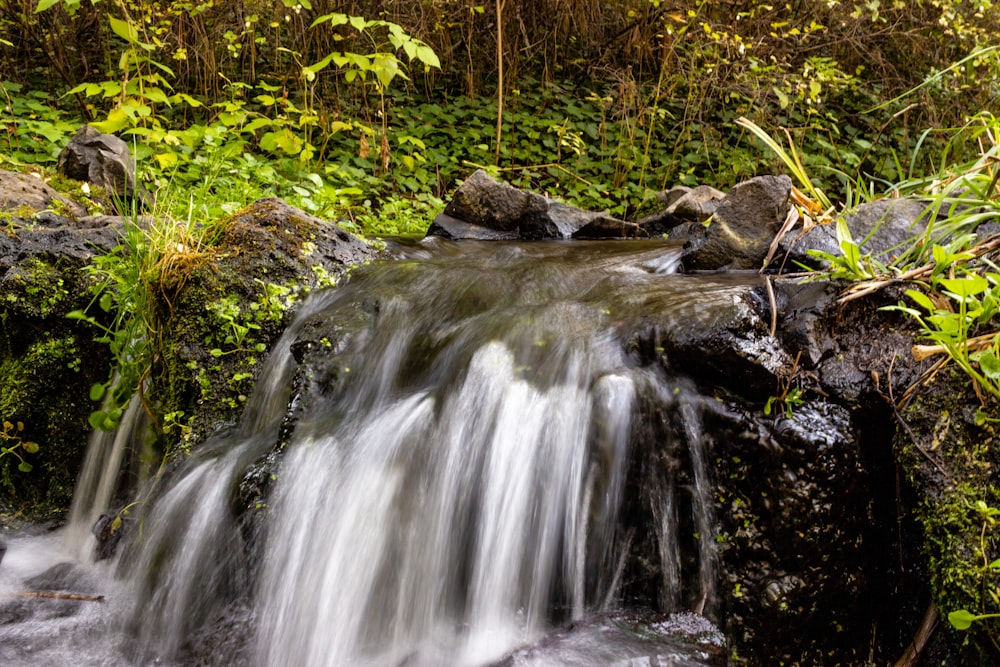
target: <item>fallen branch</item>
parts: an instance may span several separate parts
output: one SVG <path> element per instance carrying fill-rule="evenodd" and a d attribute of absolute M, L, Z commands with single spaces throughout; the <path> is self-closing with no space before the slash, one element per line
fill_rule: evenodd
<path fill-rule="evenodd" d="M 929 639 L 937 625 L 939 619 L 937 610 L 933 603 L 927 608 L 920 626 L 902 657 L 895 663 L 895 667 L 912 667 L 917 664 L 926 645 Z"/>
<path fill-rule="evenodd" d="M 9 597 L 24 598 L 35 598 L 58 599 L 72 600 L 94 602 L 99 602 L 104 600 L 104 596 L 91 596 L 78 594 L 51 592 L 19 592 L 8 595 Z"/>
<path fill-rule="evenodd" d="M 932 262 L 915 268 L 894 277 L 877 279 L 857 283 L 848 288 L 838 300 L 839 305 L 873 293 L 891 284 L 918 280 L 929 277 L 937 265 Z M 994 235 L 973 247 L 968 251 L 973 257 L 978 258 L 1000 247 L 1000 235 Z"/>
<path fill-rule="evenodd" d="M 912 345 L 911 352 L 915 361 L 921 361 L 937 354 L 948 354 L 949 350 L 946 346 L 938 344 L 936 345 Z M 994 333 L 982 335 L 967 339 L 965 346 L 967 351 L 979 351 L 991 347 L 995 341 L 1000 332 L 994 332 Z"/>

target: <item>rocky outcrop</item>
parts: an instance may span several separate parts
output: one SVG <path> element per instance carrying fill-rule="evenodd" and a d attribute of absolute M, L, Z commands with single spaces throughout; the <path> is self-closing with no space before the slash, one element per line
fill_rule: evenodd
<path fill-rule="evenodd" d="M 32 223 L 34 218 L 41 212 L 60 215 L 64 217 L 81 217 L 87 214 L 86 209 L 76 202 L 61 194 L 42 180 L 40 175 L 25 174 L 0 170 L 0 212 L 10 214 L 9 223 L 27 225 Z"/>
<path fill-rule="evenodd" d="M 656 199 L 660 206 L 658 210 L 645 214 L 636 221 L 640 228 L 649 237 L 659 236 L 682 224 L 692 222 L 706 222 L 714 213 L 725 194 L 709 186 L 702 185 L 691 188 L 684 186 L 678 186 L 656 194 Z"/>
<path fill-rule="evenodd" d="M 499 240 L 530 240 L 588 238 L 634 238 L 638 233 L 637 225 L 611 217 L 607 214 L 584 211 L 552 200 L 537 194 L 520 190 L 492 178 L 482 170 L 477 170 L 457 189 L 442 215 L 437 218 L 428 230 L 427 235 L 450 239 Z"/>
<path fill-rule="evenodd" d="M 255 203 L 223 224 L 218 244 L 206 251 L 181 247 L 151 289 L 151 298 L 159 299 L 159 348 L 148 405 L 165 429 L 159 446 L 167 449 L 203 440 L 208 433 L 236 420 L 264 357 L 307 291 L 332 285 L 350 267 L 376 257 L 379 251 L 331 223 L 315 218 L 275 198 Z M 28 501 L 39 514 L 68 506 L 90 431 L 88 415 L 99 406 L 89 399 L 90 386 L 107 382 L 113 361 L 107 342 L 94 341 L 105 332 L 65 314 L 79 309 L 106 326 L 113 326 L 111 315 L 98 308 L 92 266 L 95 256 L 108 253 L 119 244 L 126 221 L 116 216 L 81 218 L 86 224 L 56 215 L 46 225 L 27 209 L 41 203 L 38 194 L 57 202 L 57 195 L 37 186 L 7 205 L 23 209 L 27 217 L 0 238 L 0 420 L 24 426 L 3 439 L 5 448 L 22 441 L 39 443 L 38 453 L 21 453 L 31 472 L 17 471 L 20 460 L 12 455 L 0 457 L 0 509 L 13 511 Z M 0 181 L 21 183 L 45 185 L 32 176 Z M 152 219 L 139 216 L 126 224 L 150 224 Z"/>
<path fill-rule="evenodd" d="M 113 225 L 98 228 L 50 227 L 33 224 L 28 228 L 13 228 L 10 234 L 0 234 L 0 420 L 24 427 L 21 431 L 5 433 L 3 447 L 15 447 L 20 441 L 39 443 L 37 454 L 21 453 L 31 472 L 18 471 L 20 460 L 12 454 L 0 458 L 0 506 L 5 512 L 26 509 L 42 513 L 50 508 L 68 507 L 90 429 L 87 418 L 94 406 L 88 397 L 90 386 L 107 380 L 112 363 L 107 344 L 93 341 L 100 333 L 85 324 L 65 318 L 68 312 L 86 308 L 93 303 L 93 280 L 87 267 L 97 254 L 108 252 L 118 243 L 120 227 Z"/>

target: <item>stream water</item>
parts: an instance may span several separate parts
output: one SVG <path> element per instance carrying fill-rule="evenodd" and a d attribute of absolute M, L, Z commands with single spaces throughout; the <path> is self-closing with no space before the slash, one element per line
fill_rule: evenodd
<path fill-rule="evenodd" d="M 707 620 L 688 611 L 714 615 L 717 573 L 709 466 L 701 431 L 701 399 L 690 381 L 638 359 L 622 336 L 621 323 L 649 311 L 679 327 L 709 326 L 718 311 L 732 306 L 741 278 L 676 276 L 677 248 L 661 242 L 497 244 L 430 241 L 397 247 L 397 259 L 358 269 L 347 284 L 309 299 L 271 354 L 239 425 L 204 444 L 178 468 L 159 480 L 128 526 L 116 558 L 92 563 L 90 527 L 110 506 L 129 449 L 141 436 L 140 410 L 117 438 L 94 438 L 68 527 L 54 533 L 9 535 L 0 582 L 0 663 L 7 665 L 229 664 L 309 666 L 362 665 L 716 665 L 722 638 Z M 239 507 L 249 470 L 271 475 L 270 492 L 252 508 Z M 638 575 L 639 543 L 654 545 L 653 581 Z M 9 596 L 40 591 L 69 592 L 88 599 Z"/>

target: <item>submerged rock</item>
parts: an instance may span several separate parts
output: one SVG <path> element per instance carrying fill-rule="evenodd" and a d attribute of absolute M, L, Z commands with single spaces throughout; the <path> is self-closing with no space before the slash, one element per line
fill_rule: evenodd
<path fill-rule="evenodd" d="M 568 628 L 551 634 L 532 644 L 513 651 L 489 667 L 591 667 L 657 665 L 669 665 L 673 667 L 721 667 L 727 664 L 726 642 L 718 628 L 703 616 L 686 612 L 661 615 L 621 612 L 587 617 L 574 622 Z"/>

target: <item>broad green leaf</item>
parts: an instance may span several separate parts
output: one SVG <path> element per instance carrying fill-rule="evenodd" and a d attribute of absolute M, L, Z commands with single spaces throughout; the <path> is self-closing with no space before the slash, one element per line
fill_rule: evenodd
<path fill-rule="evenodd" d="M 962 609 L 948 613 L 948 620 L 956 630 L 967 630 L 974 621 L 978 620 L 978 617 L 964 609 Z"/>
<path fill-rule="evenodd" d="M 431 47 L 425 44 L 421 44 L 417 47 L 416 54 L 416 58 L 427 66 L 440 69 L 441 65 L 438 57 Z"/>
<path fill-rule="evenodd" d="M 96 383 L 91 386 L 89 393 L 90 399 L 96 401 L 102 399 L 105 393 L 105 385 L 100 383 Z"/>
<path fill-rule="evenodd" d="M 257 118 L 252 121 L 243 127 L 242 131 L 250 133 L 262 128 L 271 126 L 274 122 L 270 119 L 266 118 Z"/>
<path fill-rule="evenodd" d="M 92 126 L 104 133 L 108 133 L 112 134 L 120 131 L 129 125 L 129 118 L 125 111 L 120 108 L 116 108 L 109 111 L 108 118 L 104 121 L 90 123 Z"/>
<path fill-rule="evenodd" d="M 948 253 L 941 245 L 934 245 L 932 249 L 932 254 L 935 264 L 942 266 L 948 263 Z"/>
<path fill-rule="evenodd" d="M 359 16 L 351 16 L 349 19 L 350 24 L 358 31 L 361 32 L 365 30 L 369 26 L 369 22 L 363 17 Z"/>
<path fill-rule="evenodd" d="M 330 135 L 335 134 L 343 130 L 350 130 L 354 128 L 353 124 L 340 121 L 332 121 L 328 129 Z"/>
<path fill-rule="evenodd" d="M 345 24 L 348 22 L 348 16 L 342 13 L 331 13 L 317 18 L 313 21 L 310 27 L 314 27 L 322 23 L 329 23 L 333 27 Z"/>
<path fill-rule="evenodd" d="M 26 453 L 33 454 L 37 453 L 39 451 L 39 447 L 37 443 L 30 441 L 22 442 L 22 448 Z"/>
<path fill-rule="evenodd" d="M 22 472 L 28 473 L 32 471 L 33 468 L 32 465 L 23 461 L 18 465 L 18 469 Z"/>
<path fill-rule="evenodd" d="M 39 1 L 35 9 L 35 14 L 40 13 L 45 11 L 55 5 L 60 0 L 39 0 Z"/>
<path fill-rule="evenodd" d="M 180 156 L 176 153 L 172 151 L 156 154 L 153 157 L 157 162 L 160 169 L 167 169 L 178 163 Z"/>
<path fill-rule="evenodd" d="M 137 30 L 134 26 L 127 22 L 116 18 L 112 16 L 108 16 L 111 26 L 114 33 L 126 41 L 132 44 L 137 44 L 139 35 Z"/>
<path fill-rule="evenodd" d="M 314 75 L 327 67 L 335 58 L 339 54 L 336 52 L 332 52 L 319 61 L 303 69 L 304 72 L 312 72 Z"/>
<path fill-rule="evenodd" d="M 989 288 L 989 282 L 983 277 L 976 275 L 972 275 L 961 278 L 942 278 L 938 281 L 946 290 L 954 294 L 958 299 L 963 300 L 971 296 L 977 295 L 985 291 Z"/>
<path fill-rule="evenodd" d="M 168 98 L 165 92 L 161 89 L 153 87 L 151 88 L 147 87 L 144 91 L 145 97 L 150 101 L 156 103 L 169 104 Z"/>

